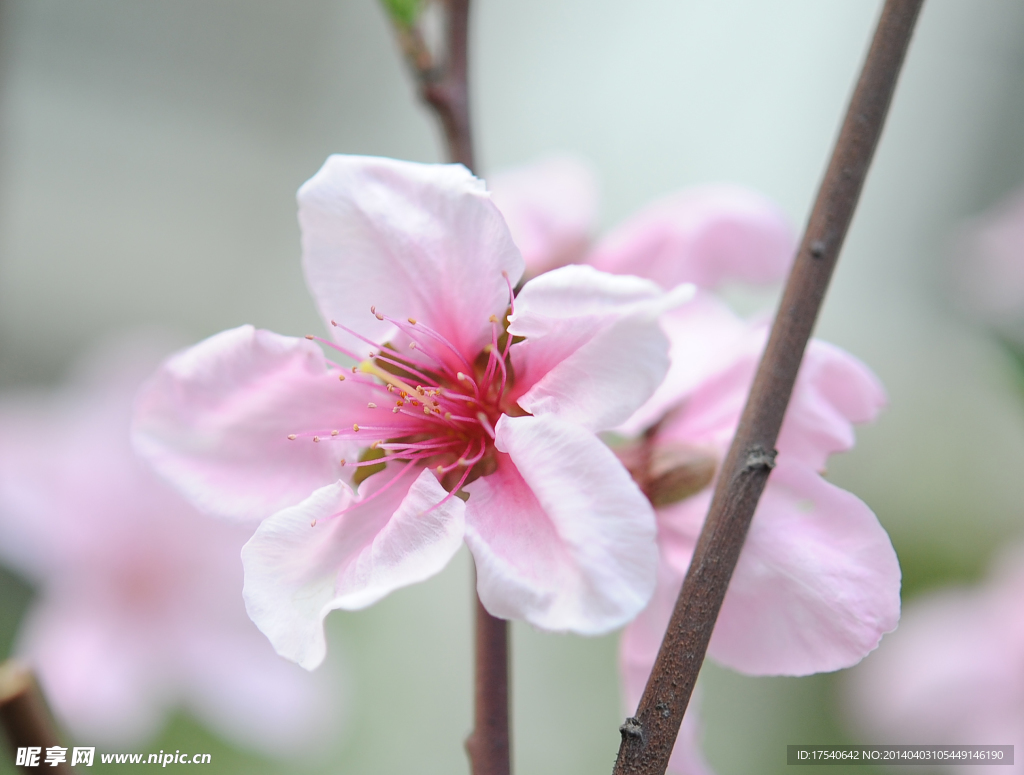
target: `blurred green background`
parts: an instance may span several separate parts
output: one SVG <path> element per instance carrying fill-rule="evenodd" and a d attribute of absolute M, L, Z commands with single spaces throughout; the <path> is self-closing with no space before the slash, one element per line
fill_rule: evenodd
<path fill-rule="evenodd" d="M 129 0 L 3 0 L 0 10 L 0 390 L 57 384 L 77 352 L 109 333 L 155 323 L 193 340 L 245 322 L 295 336 L 320 330 L 301 278 L 294 192 L 331 152 L 374 154 L 426 161 L 440 160 L 437 128 L 416 103 L 381 9 L 371 0 L 186 0 L 140 3 Z M 835 460 L 828 476 L 868 502 L 888 529 L 902 561 L 905 600 L 936 585 L 979 577 L 994 547 L 1023 532 L 1024 413 L 1013 365 L 984 332 L 952 312 L 945 270 L 957 225 L 1024 181 L 1024 6 L 1013 0 L 928 0 L 878 154 L 817 332 L 868 362 L 888 388 L 892 403 L 875 426 L 860 430 L 857 450 Z M 726 179 L 753 186 L 780 202 L 800 226 L 806 216 L 880 4 L 861 0 L 637 0 L 476 0 L 472 24 L 472 89 L 482 175 L 557 151 L 571 151 L 594 162 L 603 184 L 603 224 L 614 223 L 655 196 L 686 185 Z M 348 718 L 325 752 L 300 760 L 270 761 L 230 748 L 189 718 L 179 715 L 145 750 L 211 751 L 216 772 L 466 773 L 461 743 L 470 726 L 470 569 L 465 551 L 442 575 L 359 613 L 330 616 L 330 658 L 338 667 Z M 622 718 L 615 668 L 616 640 L 551 636 L 514 627 L 514 768 L 536 775 L 610 772 Z M 754 680 L 708 665 L 702 675 L 706 754 L 719 775 L 784 772 L 787 743 L 866 742 L 847 729 L 837 697 L 842 676 Z M 7 653 L 32 591 L 15 576 L 0 574 L 0 650 Z M 737 296 L 748 309 L 771 304 L 768 296 Z M 4 755 L 0 773 L 14 772 Z"/>

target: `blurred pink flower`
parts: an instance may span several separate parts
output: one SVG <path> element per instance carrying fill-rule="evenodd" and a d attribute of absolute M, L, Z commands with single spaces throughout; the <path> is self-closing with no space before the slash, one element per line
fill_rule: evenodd
<path fill-rule="evenodd" d="M 326 343 L 358 365 L 343 367 L 326 361 L 317 344 L 246 327 L 224 332 L 168 360 L 140 397 L 136 419 L 136 447 L 201 509 L 224 516 L 264 520 L 243 552 L 246 603 L 250 615 L 282 655 L 313 669 L 325 654 L 322 620 L 332 609 L 358 609 L 441 570 L 465 539 L 476 561 L 478 594 L 492 615 L 525 620 L 542 629 L 598 633 L 623 625 L 645 605 L 653 589 L 656 558 L 654 515 L 645 497 L 596 433 L 620 424 L 651 395 L 668 368 L 667 344 L 657 316 L 691 296 L 687 285 L 665 294 L 651 281 L 603 274 L 589 267 L 566 267 L 530 281 L 512 301 L 524 264 L 502 217 L 479 181 L 460 165 L 424 165 L 384 159 L 332 156 L 298 194 L 306 278 L 334 340 Z M 353 473 L 383 463 L 387 469 L 363 479 Z"/>
<path fill-rule="evenodd" d="M 1024 317 L 1024 190 L 1018 190 L 964 227 L 959 235 L 956 259 L 952 266 L 955 295 L 972 313 L 997 326 L 1013 326 L 1018 329 Z"/>
<path fill-rule="evenodd" d="M 847 703 L 853 723 L 870 742 L 900 744 L 1015 745 L 1016 761 L 1012 771 L 1024 771 L 1020 758 L 1024 747 L 1024 550 L 1018 547 L 1003 556 L 985 583 L 973 589 L 959 588 L 934 592 L 908 605 L 898 631 L 847 678 Z M 975 772 L 972 766 L 952 766 L 952 771 Z"/>
<path fill-rule="evenodd" d="M 111 746 L 137 744 L 154 735 L 173 708 L 184 707 L 236 742 L 274 753 L 301 750 L 338 722 L 337 703 L 324 683 L 278 658 L 245 614 L 241 600 L 242 572 L 239 553 L 252 530 L 202 517 L 154 475 L 132 452 L 127 434 L 135 390 L 159 359 L 139 342 L 113 346 L 89 359 L 89 367 L 59 394 L 5 398 L 0 405 L 0 555 L 36 584 L 38 595 L 19 634 L 18 650 L 36 669 L 49 700 L 62 723 L 79 741 Z"/>
<path fill-rule="evenodd" d="M 758 194 L 738 187 L 719 185 L 681 191 L 646 207 L 577 258 L 604 270 L 648 277 L 665 287 L 687 280 L 699 286 L 695 301 L 663 314 L 662 325 L 671 342 L 669 373 L 650 400 L 616 430 L 635 441 L 616 448 L 657 509 L 660 562 L 656 592 L 647 608 L 624 630 L 621 663 L 628 706 L 634 709 L 649 675 L 709 505 L 715 473 L 731 442 L 767 335 L 766 325 L 740 319 L 710 291 L 726 281 L 766 283 L 782 279 L 796 250 L 794 233 L 781 210 Z M 759 506 L 712 638 L 709 656 L 744 673 L 801 675 L 844 668 L 861 660 L 898 621 L 900 571 L 888 537 L 867 505 L 821 478 L 828 455 L 854 446 L 852 423 L 872 421 L 886 400 L 879 382 L 863 364 L 837 348 L 817 341 L 810 344 L 779 440 L 777 462 Z M 544 233 L 565 235 L 581 222 L 578 217 L 553 226 L 567 207 L 541 212 L 546 200 L 517 201 L 522 192 L 544 190 L 551 162 L 519 170 L 516 187 L 495 192 L 498 203 L 517 212 L 512 225 L 545 220 Z M 699 723 L 692 705 L 669 769 L 687 775 L 707 771 L 692 743 Z M 535 267 L 549 266 L 561 252 L 552 247 L 547 256 L 535 248 Z M 558 170 L 563 180 L 552 188 L 568 192 L 564 178 L 574 166 Z M 581 189 L 593 177 L 579 172 L 575 186 Z M 576 238 L 589 237 L 590 223 Z"/>
<path fill-rule="evenodd" d="M 787 217 L 776 204 L 748 188 L 727 184 L 706 185 L 672 193 L 640 210 L 598 241 L 592 242 L 598 210 L 597 177 L 586 163 L 573 157 L 558 156 L 494 175 L 488 182 L 496 204 L 505 216 L 516 244 L 521 248 L 529 277 L 568 263 L 585 263 L 607 272 L 647 277 L 667 289 L 687 282 L 712 290 L 728 279 L 758 284 L 775 282 L 786 273 L 795 251 L 795 235 Z"/>

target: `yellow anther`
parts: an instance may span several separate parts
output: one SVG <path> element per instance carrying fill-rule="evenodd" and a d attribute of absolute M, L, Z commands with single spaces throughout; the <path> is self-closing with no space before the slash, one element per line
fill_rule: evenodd
<path fill-rule="evenodd" d="M 370 445 L 370 449 L 376 450 L 378 447 L 382 442 L 382 440 L 376 440 Z"/>
<path fill-rule="evenodd" d="M 461 372 L 457 372 L 457 379 L 461 381 L 463 381 L 469 379 L 467 375 L 460 371 Z"/>
<path fill-rule="evenodd" d="M 491 314 L 488 319 L 490 323 L 498 323 L 498 321 L 497 317 L 493 314 Z"/>
<path fill-rule="evenodd" d="M 424 406 L 423 408 L 425 413 L 429 415 L 431 413 L 431 409 L 428 407 Z"/>
<path fill-rule="evenodd" d="M 415 325 L 417 322 L 415 318 L 409 317 L 407 319 L 410 324 Z"/>
<path fill-rule="evenodd" d="M 416 386 L 416 391 L 419 395 L 424 396 L 425 392 L 422 386 Z"/>
<path fill-rule="evenodd" d="M 295 440 L 297 437 L 297 435 L 295 434 L 289 434 L 287 438 L 290 440 Z"/>
<path fill-rule="evenodd" d="M 397 413 L 400 411 L 400 407 L 399 406 L 395 406 L 392 410 L 393 413 Z"/>
<path fill-rule="evenodd" d="M 379 320 L 383 320 L 384 318 L 383 314 L 375 313 L 375 317 Z"/>
<path fill-rule="evenodd" d="M 357 367 L 353 367 L 353 372 L 357 369 L 365 373 L 375 376 L 387 384 L 392 385 L 403 391 L 410 392 L 415 392 L 413 388 L 398 377 L 390 373 L 383 370 L 371 361 L 363 361 Z"/>
<path fill-rule="evenodd" d="M 444 466 L 439 464 L 436 468 L 437 473 L 444 473 Z"/>
<path fill-rule="evenodd" d="M 339 380 L 341 381 L 345 381 L 346 378 L 344 374 L 339 374 Z"/>
<path fill-rule="evenodd" d="M 317 523 L 317 519 L 313 519 L 310 524 L 311 527 L 315 527 Z"/>
<path fill-rule="evenodd" d="M 359 431 L 359 427 L 358 424 L 353 424 L 353 430 L 354 432 L 358 432 Z"/>
<path fill-rule="evenodd" d="M 319 436 L 313 436 L 313 442 L 319 442 L 320 440 Z"/>
<path fill-rule="evenodd" d="M 451 421 L 452 415 L 450 411 L 446 412 L 445 411 L 444 418 Z"/>
<path fill-rule="evenodd" d="M 396 407 L 399 407 L 404 406 L 405 402 L 401 400 L 398 400 L 396 403 Z"/>
<path fill-rule="evenodd" d="M 340 464 L 343 468 L 346 464 L 346 458 L 345 460 L 344 458 L 340 460 Z"/>
<path fill-rule="evenodd" d="M 311 335 L 305 335 L 305 338 L 308 340 L 313 340 L 315 336 Z"/>
<path fill-rule="evenodd" d="M 339 435 L 339 431 L 337 430 L 332 430 L 331 432 L 331 436 L 335 436 Z"/>
<path fill-rule="evenodd" d="M 376 403 L 372 402 L 368 402 L 367 407 L 372 409 L 377 408 L 377 407 Z"/>

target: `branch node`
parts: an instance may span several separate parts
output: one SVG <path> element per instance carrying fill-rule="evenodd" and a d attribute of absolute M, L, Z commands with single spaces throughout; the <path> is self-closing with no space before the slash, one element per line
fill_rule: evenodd
<path fill-rule="evenodd" d="M 775 467 L 776 450 L 767 450 L 760 445 L 754 445 L 749 449 L 744 466 L 744 471 L 747 472 L 758 470 L 767 470 L 769 471 Z"/>
<path fill-rule="evenodd" d="M 643 740 L 643 728 L 641 722 L 635 717 L 628 717 L 625 722 L 618 728 L 623 738 L 631 738 Z"/>

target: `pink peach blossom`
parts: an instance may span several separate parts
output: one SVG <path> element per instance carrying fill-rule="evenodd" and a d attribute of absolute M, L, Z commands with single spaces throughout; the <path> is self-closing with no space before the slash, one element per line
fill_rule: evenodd
<path fill-rule="evenodd" d="M 667 288 L 684 281 L 698 285 L 695 301 L 663 314 L 662 325 L 670 339 L 670 370 L 652 397 L 616 431 L 633 440 L 616 449 L 657 507 L 659 562 L 657 589 L 647 608 L 624 630 L 620 659 L 628 707 L 635 708 L 650 672 L 710 503 L 715 471 L 731 443 L 766 337 L 766 325 L 740 319 L 711 291 L 725 282 L 769 283 L 783 278 L 795 251 L 795 234 L 781 210 L 760 195 L 737 186 L 719 185 L 680 191 L 644 208 L 576 258 L 606 271 L 643 276 Z M 899 566 L 887 535 L 866 504 L 820 477 L 829 455 L 853 447 L 853 423 L 872 421 L 886 399 L 879 382 L 863 364 L 835 347 L 814 340 L 808 350 L 778 443 L 778 464 L 768 482 L 719 617 L 708 654 L 715 660 L 742 672 L 759 675 L 799 675 L 839 669 L 856 663 L 896 626 L 899 614 Z M 566 206 L 544 210 L 546 199 L 520 200 L 524 192 L 544 190 L 552 168 L 548 163 L 519 171 L 515 187 L 496 191 L 499 204 L 516 212 L 513 228 L 532 228 L 534 268 L 543 269 L 565 254 L 556 244 L 589 238 L 593 224 L 563 217 Z M 707 771 L 697 746 L 698 715 L 691 704 L 669 770 L 688 775 Z M 578 165 L 559 168 L 559 191 L 572 189 L 565 179 Z M 536 234 L 558 234 L 546 254 Z M 578 172 L 574 187 L 583 189 L 594 176 Z"/>
<path fill-rule="evenodd" d="M 777 205 L 755 191 L 734 184 L 712 184 L 676 191 L 648 205 L 593 243 L 598 197 L 595 172 L 579 158 L 555 156 L 530 165 L 496 174 L 489 183 L 496 203 L 507 218 L 514 240 L 522 249 L 529 276 L 569 263 L 585 263 L 607 272 L 647 277 L 667 289 L 688 281 L 703 289 L 715 289 L 726 280 L 753 283 L 773 283 L 785 275 L 795 252 L 795 234 L 787 217 Z"/>
<path fill-rule="evenodd" d="M 204 517 L 155 476 L 131 451 L 127 432 L 134 392 L 158 359 L 137 343 L 113 346 L 88 360 L 89 368 L 58 394 L 5 398 L 0 405 L 0 555 L 35 584 L 38 593 L 20 633 L 17 651 L 34 666 L 59 721 L 82 743 L 121 746 L 141 743 L 156 733 L 172 709 L 183 706 L 238 743 L 277 753 L 307 749 L 320 733 L 338 724 L 337 702 L 323 683 L 279 659 L 247 617 L 239 595 L 243 583 L 239 552 L 252 531 Z"/>
<path fill-rule="evenodd" d="M 668 370 L 667 341 L 658 324 L 658 315 L 688 299 L 693 290 L 685 285 L 667 294 L 646 279 L 610 276 L 589 267 L 568 266 L 528 282 L 513 300 L 524 263 L 503 219 L 481 182 L 460 165 L 423 165 L 384 159 L 335 156 L 298 192 L 304 267 L 309 286 L 345 366 L 328 362 L 316 343 L 243 327 L 217 335 L 168 360 L 138 400 L 136 447 L 199 508 L 231 518 L 263 520 L 243 552 L 246 603 L 250 615 L 282 655 L 313 669 L 325 656 L 322 620 L 330 610 L 365 608 L 395 589 L 438 573 L 465 539 L 476 561 L 478 594 L 490 613 L 524 620 L 543 629 L 596 634 L 623 625 L 645 605 L 653 589 L 656 558 L 653 511 L 627 472 L 595 434 L 624 422 L 652 393 Z M 357 473 L 383 463 L 386 468 L 365 478 Z"/>
<path fill-rule="evenodd" d="M 956 588 L 933 592 L 907 606 L 899 630 L 847 678 L 846 687 L 847 702 L 854 725 L 869 741 L 887 744 L 1015 745 L 1016 759 L 1011 771 L 1024 772 L 1020 757 L 1024 747 L 1024 551 L 1019 547 L 1004 554 L 984 583 L 974 588 Z M 982 771 L 970 766 L 953 766 L 950 771 L 965 772 Z"/>
<path fill-rule="evenodd" d="M 871 421 L 885 400 L 883 391 L 870 370 L 841 350 L 815 339 L 808 348 L 777 445 L 777 463 L 759 505 L 721 611 L 709 649 L 711 658 L 736 670 L 754 675 L 802 675 L 839 669 L 856 663 L 877 645 L 882 635 L 897 626 L 899 607 L 899 568 L 888 536 L 866 504 L 820 477 L 828 455 L 853 447 L 852 423 Z M 649 441 L 656 450 L 705 456 L 716 465 L 728 449 L 746 399 L 767 330 L 753 325 L 731 364 L 712 373 L 661 419 Z M 624 634 L 624 659 L 652 658 L 657 646 L 642 634 L 665 628 L 711 500 L 711 482 L 696 494 L 658 509 L 659 547 L 664 569 L 659 583 L 671 587 L 671 594 L 659 595 Z M 658 627 L 640 624 L 649 616 L 661 623 Z"/>
<path fill-rule="evenodd" d="M 715 627 L 707 655 L 721 664 L 751 675 L 803 675 L 851 666 L 867 654 L 898 621 L 900 574 L 897 559 L 885 531 L 865 503 L 819 476 L 828 455 L 853 446 L 852 423 L 870 421 L 884 402 L 884 392 L 869 370 L 842 350 L 813 340 L 806 355 L 779 439 L 777 463 L 762 496 Z M 649 460 L 667 459 L 698 475 L 692 494 L 674 503 L 657 504 L 659 570 L 656 590 L 647 608 L 625 628 L 619 658 L 628 701 L 638 701 L 656 656 L 710 504 L 715 471 L 734 435 L 766 335 L 766 327 L 738 320 L 708 294 L 665 320 L 672 342 L 673 370 L 681 363 L 675 383 L 687 387 L 674 402 L 663 391 L 626 426 L 641 429 Z M 669 770 L 680 775 L 701 774 L 697 750 L 681 734 Z M 699 334 L 704 331 L 727 348 L 710 350 Z M 693 706 L 686 712 L 692 726 L 699 724 Z"/>

